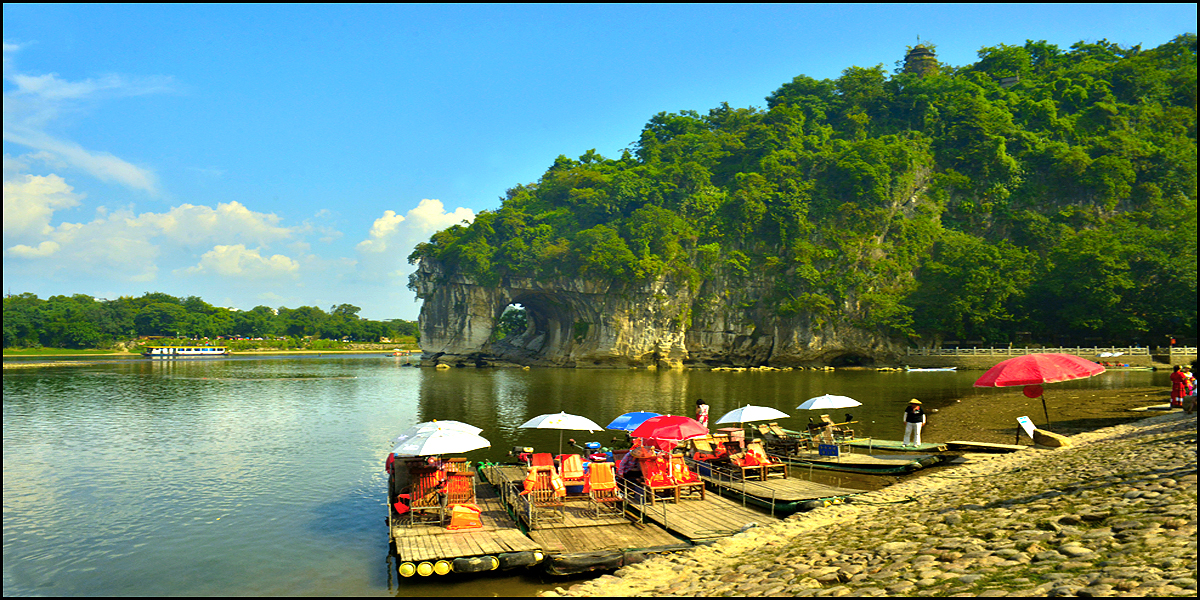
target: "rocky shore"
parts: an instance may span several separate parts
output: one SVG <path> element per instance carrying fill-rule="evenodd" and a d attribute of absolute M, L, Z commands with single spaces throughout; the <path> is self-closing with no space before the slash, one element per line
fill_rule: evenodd
<path fill-rule="evenodd" d="M 543 596 L 899 596 L 930 595 L 999 596 L 1195 596 L 1197 592 L 1197 417 L 1178 411 L 1071 436 L 1071 448 L 1031 449 L 1009 455 L 972 455 L 966 465 L 919 477 L 856 497 L 853 502 L 800 513 L 769 527 L 756 527 L 708 546 L 638 564 L 565 589 L 543 592 Z"/>

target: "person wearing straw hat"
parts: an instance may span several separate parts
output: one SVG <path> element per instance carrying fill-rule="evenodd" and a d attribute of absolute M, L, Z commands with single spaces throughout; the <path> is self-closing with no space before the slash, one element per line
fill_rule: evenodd
<path fill-rule="evenodd" d="M 902 447 L 907 447 L 911 438 L 915 447 L 921 444 L 920 434 L 921 430 L 926 421 L 926 417 L 919 400 L 914 398 L 910 402 L 905 410 L 904 421 L 906 425 L 902 445 Z"/>

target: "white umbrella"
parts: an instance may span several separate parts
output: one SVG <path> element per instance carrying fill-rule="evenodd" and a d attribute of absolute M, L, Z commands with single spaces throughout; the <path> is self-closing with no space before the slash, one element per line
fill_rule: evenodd
<path fill-rule="evenodd" d="M 474 434 L 479 434 L 483 429 L 459 421 L 451 420 L 433 420 L 414 425 L 403 432 L 393 440 L 393 444 L 397 445 L 418 434 L 433 431 L 440 429 L 446 430 L 461 431 Z"/>
<path fill-rule="evenodd" d="M 796 407 L 800 410 L 811 410 L 830 409 L 847 408 L 861 405 L 861 403 L 849 397 L 843 396 L 826 394 L 821 396 L 809 399 Z"/>
<path fill-rule="evenodd" d="M 561 454 L 562 438 L 562 430 L 585 430 L 589 432 L 602 431 L 604 428 L 586 417 L 560 412 L 561 413 L 544 414 L 534 418 L 518 427 L 523 428 L 552 429 L 560 429 L 559 442 L 559 454 Z"/>
<path fill-rule="evenodd" d="M 724 415 L 716 422 L 717 424 L 728 423 L 742 423 L 756 421 L 760 421 L 783 418 L 789 418 L 790 415 L 774 408 L 752 405 L 748 405 L 729 412 Z"/>
<path fill-rule="evenodd" d="M 408 439 L 392 450 L 398 456 L 426 456 L 467 452 L 481 448 L 490 447 L 490 442 L 476 434 L 465 431 L 460 431 L 449 429 L 436 429 L 432 431 L 422 432 Z"/>

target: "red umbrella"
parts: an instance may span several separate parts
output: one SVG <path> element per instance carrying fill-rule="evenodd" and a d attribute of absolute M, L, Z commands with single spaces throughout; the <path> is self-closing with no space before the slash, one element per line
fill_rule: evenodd
<path fill-rule="evenodd" d="M 1091 361 L 1069 354 L 1047 353 L 1020 356 L 1002 361 L 990 369 L 974 383 L 974 387 L 1001 387 L 1026 386 L 1025 395 L 1029 397 L 1042 396 L 1044 412 L 1049 425 L 1049 419 L 1044 397 L 1041 393 L 1040 384 L 1057 382 L 1090 377 L 1106 371 L 1104 367 Z"/>
<path fill-rule="evenodd" d="M 630 437 L 652 438 L 662 440 L 677 441 L 706 436 L 710 433 L 707 428 L 694 419 L 683 416 L 663 415 L 648 419 L 630 433 Z"/>

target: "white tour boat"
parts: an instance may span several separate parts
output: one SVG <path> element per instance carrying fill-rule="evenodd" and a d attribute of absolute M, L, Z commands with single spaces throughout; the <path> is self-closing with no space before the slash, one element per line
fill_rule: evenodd
<path fill-rule="evenodd" d="M 149 358 L 210 358 L 225 357 L 231 355 L 227 347 L 213 346 L 149 346 L 142 354 Z"/>

